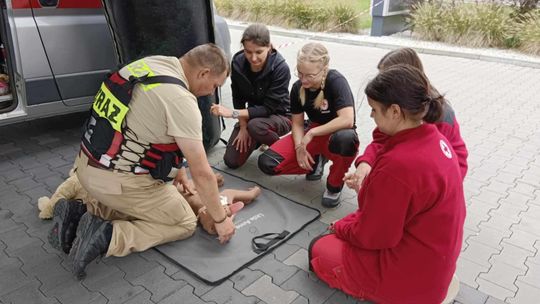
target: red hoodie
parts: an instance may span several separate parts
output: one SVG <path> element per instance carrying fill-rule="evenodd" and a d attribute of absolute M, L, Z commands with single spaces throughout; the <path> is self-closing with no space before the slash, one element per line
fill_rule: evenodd
<path fill-rule="evenodd" d="M 358 201 L 359 209 L 340 220 L 334 226 L 336 236 L 346 242 L 344 255 L 346 276 L 358 295 L 373 295 L 377 301 L 382 303 L 419 304 L 442 303 L 456 266 L 456 261 L 460 253 L 465 215 L 465 203 L 460 169 L 456 155 L 445 137 L 441 135 L 433 124 L 424 124 L 417 128 L 405 130 L 387 139 L 379 151 L 371 172 L 364 182 L 359 194 Z"/>
<path fill-rule="evenodd" d="M 446 137 L 456 153 L 459 163 L 461 172 L 462 180 L 465 178 L 468 168 L 467 161 L 468 152 L 465 143 L 462 138 L 460 132 L 460 128 L 455 116 L 453 109 L 445 102 L 443 110 L 444 114 L 440 121 L 434 123 L 440 133 Z M 364 154 L 358 157 L 355 161 L 355 168 L 362 162 L 366 162 L 372 166 L 381 148 L 389 137 L 389 136 L 383 133 L 377 128 L 373 132 L 373 140 L 365 149 Z"/>

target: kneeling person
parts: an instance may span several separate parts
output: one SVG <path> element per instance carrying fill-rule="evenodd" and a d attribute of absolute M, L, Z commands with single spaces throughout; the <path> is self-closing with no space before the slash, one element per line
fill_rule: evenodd
<path fill-rule="evenodd" d="M 196 47 L 181 57 L 151 56 L 135 61 L 110 76 L 103 84 L 94 101 L 92 115 L 85 125 L 80 152 L 75 163 L 77 177 L 83 186 L 98 202 L 86 205 L 87 209 L 77 226 L 77 216 L 61 221 L 74 223 L 50 233 L 62 241 L 61 235 L 77 227 L 76 237 L 69 254 L 73 261 L 73 273 L 80 278 L 84 277 L 87 264 L 100 255 L 115 256 L 125 256 L 132 252 L 142 251 L 160 244 L 187 238 L 193 234 L 197 222 L 195 214 L 175 186 L 165 183 L 176 176 L 175 168 L 183 156 L 190 164 L 191 173 L 200 195 L 206 198 L 208 212 L 218 224 L 214 225 L 222 244 L 231 238 L 235 230 L 232 220 L 221 207 L 215 176 L 208 163 L 202 141 L 202 119 L 196 97 L 209 95 L 224 83 L 229 71 L 229 66 L 224 52 L 212 43 Z M 77 212 L 66 210 L 62 215 L 69 217 Z"/>

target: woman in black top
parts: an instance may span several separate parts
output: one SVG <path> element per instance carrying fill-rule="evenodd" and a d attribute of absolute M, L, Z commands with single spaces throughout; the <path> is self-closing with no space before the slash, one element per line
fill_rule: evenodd
<path fill-rule="evenodd" d="M 258 166 L 264 172 L 271 175 L 286 174 L 303 174 L 311 172 L 315 163 L 314 159 L 316 155 L 321 155 L 332 161 L 322 202 L 324 207 L 334 207 L 338 205 L 343 185 L 343 178 L 357 153 L 359 141 L 355 129 L 355 116 L 353 95 L 346 79 L 337 71 L 329 68 L 329 57 L 327 49 L 321 43 L 308 43 L 300 51 L 297 58 L 297 75 L 299 80 L 294 83 L 291 92 L 292 134 L 281 139 L 275 143 L 258 158 Z M 310 122 L 308 128 L 304 130 L 304 112 L 308 117 Z"/>
<path fill-rule="evenodd" d="M 290 70 L 285 60 L 271 45 L 269 32 L 265 25 L 258 24 L 252 24 L 244 31 L 241 41 L 244 49 L 235 54 L 232 61 L 231 83 L 234 111 L 221 105 L 214 105 L 211 109 L 212 114 L 228 118 L 238 119 L 228 143 L 224 157 L 225 164 L 230 168 L 237 168 L 243 165 L 254 150 L 262 144 L 270 145 L 291 130 L 289 92 Z"/>

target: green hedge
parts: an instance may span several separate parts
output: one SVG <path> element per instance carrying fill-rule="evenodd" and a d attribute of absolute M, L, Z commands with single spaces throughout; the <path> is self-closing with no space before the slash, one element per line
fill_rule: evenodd
<path fill-rule="evenodd" d="M 436 2 L 423 2 L 413 6 L 410 18 L 413 33 L 423 39 L 441 41 L 466 46 L 479 47 L 517 48 L 526 52 L 540 55 L 540 10 L 534 10 L 524 14 L 520 14 L 518 8 L 493 3 L 487 4 Z"/>
<path fill-rule="evenodd" d="M 314 0 L 310 1 L 300 0 L 214 0 L 218 13 L 223 16 L 235 19 L 296 28 L 313 30 L 314 31 L 325 31 L 358 33 L 359 29 L 369 27 L 371 23 L 371 18 L 367 9 L 369 6 L 369 0 Z"/>

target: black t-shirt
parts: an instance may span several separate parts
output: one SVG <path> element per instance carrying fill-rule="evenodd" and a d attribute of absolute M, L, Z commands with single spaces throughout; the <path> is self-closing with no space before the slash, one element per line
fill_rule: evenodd
<path fill-rule="evenodd" d="M 306 102 L 302 107 L 299 95 L 301 84 L 300 80 L 296 81 L 293 85 L 290 96 L 291 106 L 291 113 L 294 114 L 306 113 L 311 122 L 321 124 L 325 124 L 337 117 L 337 111 L 346 107 L 353 107 L 354 112 L 354 98 L 348 83 L 344 76 L 336 70 L 329 70 L 325 83 L 324 94 L 324 99 L 322 107 L 319 109 L 314 109 L 314 101 L 321 89 L 313 91 L 306 89 Z"/>
<path fill-rule="evenodd" d="M 263 70 L 257 72 L 253 72 L 250 67 L 249 62 L 246 63 L 246 69 L 244 70 L 245 74 L 252 84 L 253 85 L 254 85 L 258 77 L 262 74 Z M 247 61 L 247 59 L 245 60 Z"/>

